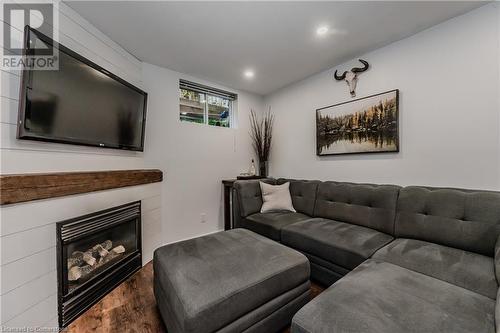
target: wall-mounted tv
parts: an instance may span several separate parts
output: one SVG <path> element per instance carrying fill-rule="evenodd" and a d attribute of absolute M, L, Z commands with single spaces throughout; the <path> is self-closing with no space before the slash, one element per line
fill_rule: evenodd
<path fill-rule="evenodd" d="M 147 93 L 113 74 L 96 64 L 32 28 L 26 26 L 24 39 L 25 55 L 37 55 L 41 43 L 59 49 L 59 70 L 31 70 L 25 67 L 22 74 L 17 139 L 37 140 L 131 150 L 143 151 L 146 114 Z"/>

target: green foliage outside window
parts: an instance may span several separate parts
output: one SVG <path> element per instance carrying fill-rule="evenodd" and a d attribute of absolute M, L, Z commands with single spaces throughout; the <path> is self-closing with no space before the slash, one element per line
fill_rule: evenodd
<path fill-rule="evenodd" d="M 180 89 L 180 120 L 189 122 L 202 123 L 214 126 L 227 127 L 231 127 L 232 100 L 220 97 L 202 93 L 186 89 Z"/>

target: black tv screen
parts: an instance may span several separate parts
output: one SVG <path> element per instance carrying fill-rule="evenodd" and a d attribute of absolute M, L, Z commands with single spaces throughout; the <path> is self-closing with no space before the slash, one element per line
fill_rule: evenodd
<path fill-rule="evenodd" d="M 21 97 L 17 138 L 58 142 L 142 151 L 143 149 L 147 94 L 143 91 L 60 44 L 54 43 L 50 38 L 35 30 L 27 27 L 25 31 L 25 54 L 36 55 L 38 47 L 32 47 L 41 43 L 52 46 L 59 50 L 59 70 L 34 70 L 24 69 L 21 84 Z"/>

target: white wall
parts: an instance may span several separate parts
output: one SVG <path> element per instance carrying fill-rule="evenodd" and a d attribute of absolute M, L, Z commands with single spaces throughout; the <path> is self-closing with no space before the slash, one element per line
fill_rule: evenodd
<path fill-rule="evenodd" d="M 56 242 L 56 222 L 137 200 L 142 200 L 143 246 L 143 263 L 151 260 L 153 251 L 161 242 L 161 184 L 152 184 L 39 201 L 0 207 L 0 308 L 0 325 L 10 327 L 39 326 L 57 326 Z M 15 140 L 20 79 L 18 71 L 1 71 L 0 103 L 0 153 L 2 174 L 40 172 L 89 170 L 135 169 L 145 167 L 143 153 L 28 141 Z M 62 3 L 59 18 L 59 40 L 65 45 L 135 85 L 142 87 L 142 63 L 104 35 Z"/>
<path fill-rule="evenodd" d="M 235 177 L 241 172 L 248 170 L 253 154 L 249 138 L 249 122 L 248 117 L 251 109 L 261 112 L 263 105 L 262 98 L 242 91 L 237 91 L 159 67 L 143 63 L 143 82 L 149 94 L 145 156 L 147 166 L 159 168 L 166 171 L 163 182 L 162 205 L 163 241 L 167 243 L 223 229 L 222 190 L 221 180 Z M 237 128 L 222 128 L 179 121 L 179 94 L 178 90 L 180 78 L 224 89 L 238 94 L 236 117 Z M 206 222 L 201 224 L 201 214 L 206 214 Z"/>
<path fill-rule="evenodd" d="M 326 157 L 317 157 L 315 153 L 315 109 L 345 101 L 350 99 L 346 84 L 332 80 L 333 71 L 351 68 L 357 62 L 353 60 L 339 66 L 313 76 L 266 97 L 265 103 L 271 106 L 276 115 L 275 138 L 270 165 L 272 175 L 299 178 L 363 182 L 465 187 L 470 188 L 500 189 L 500 133 L 499 68 L 500 56 L 498 23 L 499 17 L 498 2 L 483 7 L 405 39 L 359 57 L 368 60 L 372 66 L 370 70 L 360 75 L 357 92 L 358 98 L 396 88 L 400 89 L 400 153 L 349 155 Z"/>

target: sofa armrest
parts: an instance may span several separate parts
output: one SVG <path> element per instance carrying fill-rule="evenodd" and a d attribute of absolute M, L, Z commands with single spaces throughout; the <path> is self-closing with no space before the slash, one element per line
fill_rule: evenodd
<path fill-rule="evenodd" d="M 240 210 L 240 206 L 238 196 L 233 186 L 232 191 L 232 212 L 231 212 L 233 220 L 232 228 L 241 228 L 243 227 L 242 222 L 242 218 Z"/>
<path fill-rule="evenodd" d="M 275 180 L 270 178 L 265 179 L 255 180 L 239 180 L 235 182 L 233 186 L 235 190 L 238 204 L 239 204 L 239 208 L 240 216 L 243 218 L 255 213 L 260 212 L 263 203 L 259 182 L 260 180 L 269 184 L 275 184 Z"/>
<path fill-rule="evenodd" d="M 494 267 L 496 279 L 498 284 L 500 285 L 500 234 L 497 238 L 495 245 L 494 254 Z M 495 329 L 496 333 L 500 333 L 500 287 L 497 291 L 497 297 L 495 307 L 494 320 L 495 318 Z"/>
<path fill-rule="evenodd" d="M 498 235 L 495 245 L 494 254 L 494 267 L 496 279 L 498 284 L 500 285 L 500 235 Z"/>
<path fill-rule="evenodd" d="M 500 333 L 500 288 L 497 292 L 497 297 L 495 307 L 494 317 L 495 321 L 495 331 L 496 333 Z"/>

